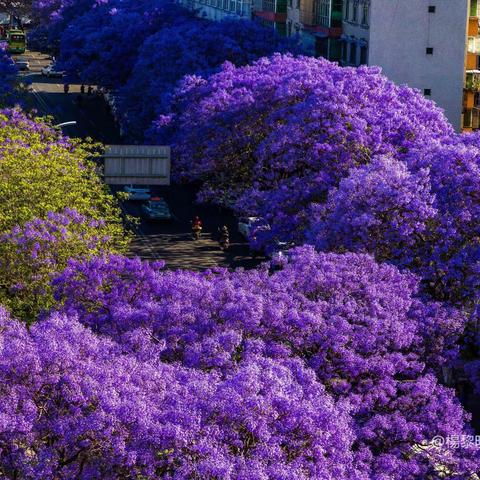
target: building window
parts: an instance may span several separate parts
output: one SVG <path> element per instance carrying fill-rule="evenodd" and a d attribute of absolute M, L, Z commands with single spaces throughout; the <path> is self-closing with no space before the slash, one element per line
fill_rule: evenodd
<path fill-rule="evenodd" d="M 358 21 L 358 5 L 357 1 L 354 1 L 353 8 L 352 17 L 352 21 L 355 23 L 359 22 Z"/>
<path fill-rule="evenodd" d="M 367 52 L 368 52 L 366 44 L 360 47 L 360 63 L 361 65 L 365 65 L 368 63 L 367 56 Z"/>
<path fill-rule="evenodd" d="M 361 24 L 364 26 L 368 26 L 369 5 L 370 4 L 366 1 L 364 1 L 362 8 L 362 20 Z"/>
<path fill-rule="evenodd" d="M 332 2 L 331 0 L 330 11 L 330 22 L 329 27 L 338 28 L 342 27 L 342 19 L 343 15 L 342 13 L 343 5 L 343 1 L 341 0 L 333 0 Z"/>
<path fill-rule="evenodd" d="M 350 48 L 350 59 L 349 63 L 353 65 L 356 65 L 357 63 L 356 57 L 357 53 L 357 44 L 355 43 L 351 43 Z"/>
<path fill-rule="evenodd" d="M 435 13 L 436 9 L 436 7 L 432 5 L 431 4 L 428 8 L 428 12 L 431 13 Z"/>
<path fill-rule="evenodd" d="M 347 21 L 349 21 L 350 17 L 350 0 L 346 0 L 345 3 L 345 10 L 344 19 Z"/>
<path fill-rule="evenodd" d="M 424 95 L 427 96 L 431 96 L 431 89 L 424 89 Z"/>
<path fill-rule="evenodd" d="M 477 37 L 469 36 L 467 42 L 467 48 L 469 53 L 473 53 L 477 55 L 480 54 L 480 37 Z"/>
<path fill-rule="evenodd" d="M 343 42 L 338 39 L 329 39 L 329 46 L 328 59 L 332 61 L 338 61 L 341 59 L 342 49 L 342 44 Z"/>
<path fill-rule="evenodd" d="M 478 15 L 478 0 L 471 0 L 470 7 L 470 16 L 473 17 L 477 17 Z"/>
<path fill-rule="evenodd" d="M 426 54 L 429 55 L 433 55 L 433 47 L 427 47 L 426 50 Z"/>
<path fill-rule="evenodd" d="M 347 63 L 348 59 L 348 46 L 347 42 L 343 41 L 342 43 L 342 47 L 341 58 L 343 62 L 343 63 Z"/>

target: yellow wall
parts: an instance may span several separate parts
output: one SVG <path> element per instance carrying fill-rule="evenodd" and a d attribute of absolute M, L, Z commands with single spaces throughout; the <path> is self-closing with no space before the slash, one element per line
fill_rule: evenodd
<path fill-rule="evenodd" d="M 468 109 L 470 109 L 474 107 L 474 93 L 472 92 L 466 92 L 466 96 L 465 107 Z"/>
<path fill-rule="evenodd" d="M 477 36 L 479 32 L 479 24 L 478 17 L 471 17 L 469 18 L 468 29 L 468 36 Z"/>

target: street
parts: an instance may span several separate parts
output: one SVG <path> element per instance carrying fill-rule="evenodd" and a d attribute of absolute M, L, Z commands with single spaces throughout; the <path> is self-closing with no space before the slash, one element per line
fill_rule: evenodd
<path fill-rule="evenodd" d="M 234 268 L 239 267 L 252 268 L 260 262 L 251 258 L 247 242 L 237 232 L 236 220 L 233 214 L 210 205 L 199 205 L 195 203 L 195 193 L 191 188 L 179 186 L 154 188 L 155 193 L 163 196 L 167 201 L 175 217 L 174 221 L 168 224 L 151 222 L 141 219 L 139 224 L 135 228 L 135 237 L 131 245 L 130 255 L 152 260 L 164 259 L 167 268 L 201 270 L 219 266 Z M 22 57 L 30 61 L 30 72 L 20 74 L 32 82 L 29 104 L 42 115 L 52 115 L 55 124 L 76 120 L 76 125 L 63 127 L 64 134 L 74 137 L 89 138 L 107 144 L 121 144 L 122 140 L 111 113 L 102 98 L 94 94 L 90 95 L 84 94 L 79 105 L 80 85 L 70 85 L 70 92 L 65 95 L 62 78 L 47 78 L 41 74 L 41 69 L 50 63 L 50 57 L 39 53 L 27 51 Z M 215 238 L 216 229 L 226 224 L 230 232 L 231 245 L 227 252 L 222 252 Z M 204 230 L 200 240 L 194 242 L 191 237 L 191 221 L 197 214 L 204 222 Z M 127 214 L 140 218 L 140 203 L 124 202 L 121 209 Z M 113 193 L 119 189 L 112 188 Z"/>

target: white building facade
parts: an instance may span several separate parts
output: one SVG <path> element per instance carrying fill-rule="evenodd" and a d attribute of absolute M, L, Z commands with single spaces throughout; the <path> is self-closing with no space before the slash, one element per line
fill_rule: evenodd
<path fill-rule="evenodd" d="M 448 119 L 457 130 L 462 129 L 462 117 L 468 24 L 471 16 L 471 0 L 344 0 L 342 64 L 347 65 L 367 64 L 380 66 L 387 77 L 398 84 L 405 84 L 418 89 L 427 97 L 435 101 L 444 111 Z"/>

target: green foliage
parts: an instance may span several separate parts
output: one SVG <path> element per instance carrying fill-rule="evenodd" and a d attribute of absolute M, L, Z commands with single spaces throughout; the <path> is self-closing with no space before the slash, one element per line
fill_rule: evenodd
<path fill-rule="evenodd" d="M 0 302 L 7 306 L 19 317 L 28 322 L 43 310 L 52 306 L 54 302 L 49 287 L 50 279 L 63 269 L 71 258 L 87 257 L 101 253 L 123 253 L 127 249 L 129 237 L 124 230 L 118 203 L 101 181 L 94 158 L 101 149 L 100 145 L 65 138 L 57 131 L 42 120 L 29 118 L 17 110 L 0 110 Z"/>

